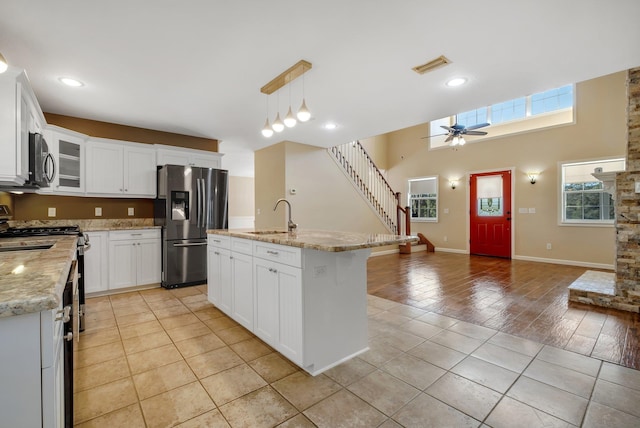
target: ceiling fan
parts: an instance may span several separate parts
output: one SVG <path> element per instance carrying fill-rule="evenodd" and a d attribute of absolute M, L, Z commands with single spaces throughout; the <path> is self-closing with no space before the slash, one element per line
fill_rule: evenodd
<path fill-rule="evenodd" d="M 462 125 L 457 123 L 457 116 L 456 114 L 455 124 L 451 126 L 440 125 L 440 127 L 446 130 L 446 133 L 433 135 L 424 138 L 431 138 L 431 137 L 447 135 L 444 143 L 450 143 L 450 147 L 463 146 L 466 142 L 463 137 L 464 135 L 477 136 L 487 135 L 487 132 L 483 131 L 478 131 L 476 130 L 490 125 L 490 123 L 481 123 L 468 126 Z"/>

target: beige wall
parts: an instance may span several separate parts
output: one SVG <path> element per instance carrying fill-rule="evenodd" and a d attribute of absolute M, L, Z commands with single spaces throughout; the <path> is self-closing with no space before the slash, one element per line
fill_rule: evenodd
<path fill-rule="evenodd" d="M 253 177 L 243 177 L 229 176 L 229 216 L 248 216 L 246 217 L 254 216 L 255 197 L 254 186 L 254 181 Z"/>
<path fill-rule="evenodd" d="M 369 233 L 389 233 L 331 158 L 325 149 L 291 142 L 283 142 L 258 151 L 255 156 L 256 188 L 256 210 L 260 209 L 261 214 L 256 215 L 256 228 L 286 227 L 286 206 L 282 203 L 274 214 L 273 207 L 276 200 L 285 196 L 291 204 L 293 220 L 303 229 L 320 229 Z M 289 192 L 292 187 L 296 192 L 294 196 Z M 263 188 L 266 194 L 260 194 Z"/>
<path fill-rule="evenodd" d="M 388 134 L 384 134 L 379 136 L 359 140 L 360 142 L 379 169 L 385 171 L 389 168 L 388 155 Z"/>
<path fill-rule="evenodd" d="M 465 178 L 472 172 L 514 168 L 514 195 L 513 202 L 514 254 L 516 258 L 551 259 L 597 265 L 614 266 L 615 227 L 575 227 L 558 225 L 559 188 L 558 162 L 626 155 L 626 102 L 625 71 L 576 85 L 576 123 L 538 131 L 486 139 L 475 144 L 470 137 L 468 144 L 457 151 L 447 148 L 428 151 L 426 140 L 421 138 L 429 133 L 428 123 L 388 134 L 388 177 L 392 188 L 400 190 L 405 200 L 407 178 L 429 175 L 439 175 L 439 223 L 412 223 L 412 233 L 422 232 L 436 247 L 461 251 L 467 251 L 468 186 Z M 538 182 L 532 186 L 525 175 L 529 171 L 541 171 Z M 448 179 L 461 178 L 459 186 L 454 190 L 449 187 Z M 518 208 L 535 208 L 536 214 L 518 214 Z M 552 243 L 552 250 L 546 250 L 546 243 Z M 492 127 L 487 127 L 490 136 Z M 450 211 L 444 215 L 445 207 Z"/>

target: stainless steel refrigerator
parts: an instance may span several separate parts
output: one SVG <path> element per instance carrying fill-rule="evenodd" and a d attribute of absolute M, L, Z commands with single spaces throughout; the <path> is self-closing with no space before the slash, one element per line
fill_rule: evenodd
<path fill-rule="evenodd" d="M 173 288 L 206 283 L 207 275 L 207 229 L 228 229 L 228 171 L 216 169 L 173 165 L 165 165 L 158 168 L 157 183 L 158 194 L 154 206 L 155 225 L 162 226 L 162 287 Z"/>

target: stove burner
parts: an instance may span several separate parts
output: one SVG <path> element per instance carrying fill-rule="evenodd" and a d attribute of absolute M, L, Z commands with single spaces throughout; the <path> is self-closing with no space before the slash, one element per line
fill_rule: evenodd
<path fill-rule="evenodd" d="M 77 235 L 81 234 L 79 226 L 75 225 L 76 226 L 52 226 L 16 228 L 9 228 L 0 232 L 0 237 L 18 237 L 39 236 L 62 235 Z"/>

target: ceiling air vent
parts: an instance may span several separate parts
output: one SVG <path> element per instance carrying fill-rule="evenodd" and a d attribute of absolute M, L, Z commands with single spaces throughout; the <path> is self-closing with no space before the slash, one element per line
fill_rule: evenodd
<path fill-rule="evenodd" d="M 413 67 L 412 69 L 419 74 L 424 74 L 435 69 L 448 64 L 452 62 L 443 55 L 435 59 L 428 62 L 424 64 Z"/>

